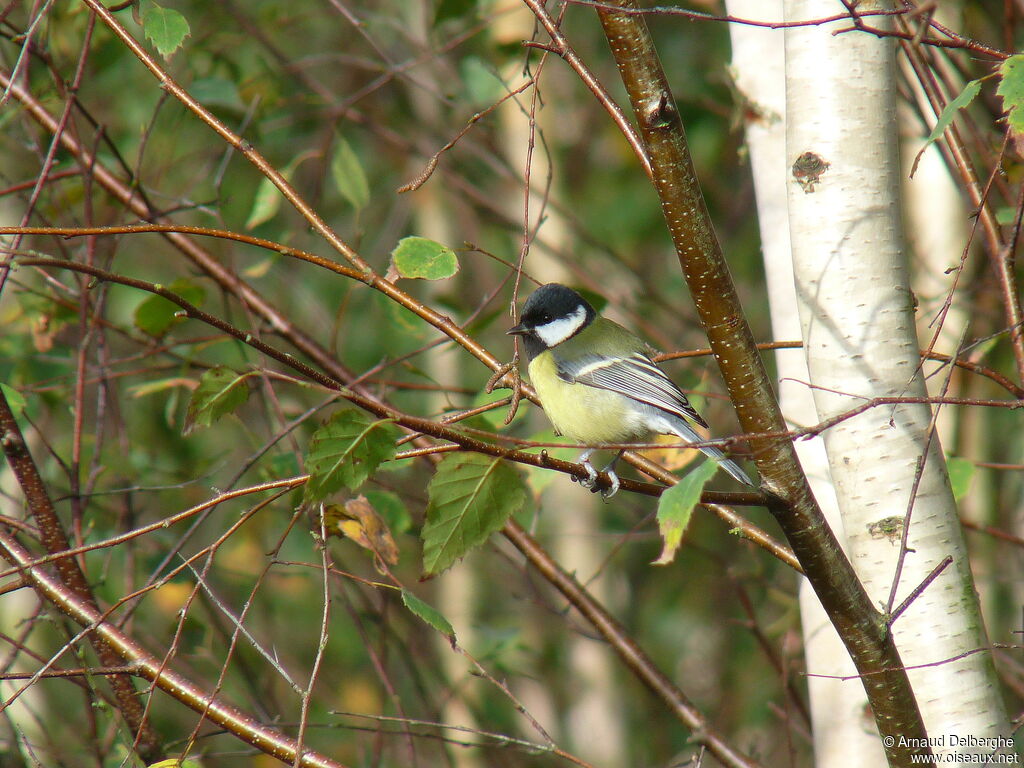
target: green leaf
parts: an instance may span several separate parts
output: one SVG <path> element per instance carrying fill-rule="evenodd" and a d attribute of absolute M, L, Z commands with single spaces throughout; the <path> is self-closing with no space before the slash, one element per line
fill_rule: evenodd
<path fill-rule="evenodd" d="M 448 620 L 434 608 L 404 588 L 401 591 L 403 603 L 412 613 L 437 630 L 447 636 L 452 644 L 456 643 L 456 638 L 454 629 Z"/>
<path fill-rule="evenodd" d="M 313 434 L 306 456 L 306 468 L 310 474 L 304 497 L 307 503 L 321 500 L 343 487 L 355 490 L 374 472 L 381 463 L 394 457 L 399 431 L 390 420 L 376 420 L 364 412 L 352 409 L 340 410 Z"/>
<path fill-rule="evenodd" d="M 663 551 L 654 564 L 665 565 L 672 562 L 681 543 L 683 535 L 692 515 L 693 510 L 699 501 L 703 488 L 720 467 L 716 462 L 707 460 L 686 475 L 675 485 L 665 490 L 659 500 L 657 515 L 659 530 L 663 540 Z"/>
<path fill-rule="evenodd" d="M 400 277 L 433 280 L 449 278 L 458 272 L 459 264 L 455 253 L 449 248 L 435 241 L 422 237 L 413 236 L 403 238 L 391 253 L 393 264 Z"/>
<path fill-rule="evenodd" d="M 229 79 L 218 77 L 209 77 L 193 80 L 188 87 L 188 91 L 191 96 L 205 106 L 210 107 L 219 107 L 239 112 L 245 112 L 245 105 L 239 93 L 237 85 Z"/>
<path fill-rule="evenodd" d="M 246 229 L 252 229 L 272 219 L 276 214 L 284 197 L 280 190 L 274 184 L 269 177 L 264 176 L 258 185 L 250 214 L 245 224 Z M 290 183 L 297 167 L 307 155 L 301 154 L 288 164 L 281 172 L 282 177 Z"/>
<path fill-rule="evenodd" d="M 205 372 L 200 379 L 199 385 L 193 392 L 188 405 L 183 431 L 186 436 L 199 427 L 207 427 L 225 415 L 232 412 L 245 403 L 249 395 L 249 387 L 244 383 L 249 374 L 238 374 L 228 368 L 219 366 Z"/>
<path fill-rule="evenodd" d="M 969 106 L 980 92 L 982 79 L 976 79 L 967 83 L 959 95 L 948 103 L 940 114 L 932 131 L 926 140 L 925 146 L 939 139 L 952 122 L 958 111 Z"/>
<path fill-rule="evenodd" d="M 378 294 L 389 321 L 395 328 L 391 333 L 397 335 L 404 340 L 416 342 L 425 339 L 434 329 L 425 322 L 422 318 L 409 309 L 385 296 Z"/>
<path fill-rule="evenodd" d="M 424 571 L 428 576 L 442 572 L 473 548 L 483 543 L 492 532 L 499 530 L 509 517 L 517 512 L 525 503 L 526 491 L 520 475 L 501 459 L 473 453 L 456 453 L 448 456 L 441 462 L 429 485 L 426 518 L 421 534 L 423 542 Z"/>
<path fill-rule="evenodd" d="M 134 323 L 140 330 L 154 337 L 161 337 L 174 325 L 185 319 L 176 315 L 181 309 L 178 305 L 160 295 L 151 295 L 140 303 L 134 312 Z M 194 306 L 201 306 L 205 298 L 205 290 L 199 285 L 187 279 L 177 279 L 166 288 Z"/>
<path fill-rule="evenodd" d="M 260 181 L 255 194 L 251 211 L 245 223 L 245 228 L 250 230 L 268 221 L 274 217 L 279 209 L 283 197 L 276 185 L 267 177 L 263 177 Z"/>
<path fill-rule="evenodd" d="M 335 184 L 340 192 L 358 212 L 369 203 L 369 187 L 366 175 L 359 158 L 347 141 L 339 136 L 336 150 L 331 161 L 331 169 Z"/>
<path fill-rule="evenodd" d="M 146 382 L 129 387 L 127 391 L 133 399 L 137 399 L 166 391 L 173 390 L 184 385 L 186 380 L 181 377 L 167 377 Z"/>
<path fill-rule="evenodd" d="M 974 99 L 980 91 L 982 81 L 991 75 L 967 83 L 959 95 L 948 103 L 939 116 L 933 129 L 923 144 L 915 157 L 910 173 L 911 178 L 915 175 L 918 164 L 928 147 L 940 138 L 961 109 L 966 108 Z"/>
<path fill-rule="evenodd" d="M 1008 226 L 1016 224 L 1017 214 L 1017 210 L 1015 207 L 1005 206 L 1001 206 L 996 209 L 995 214 L 996 221 L 999 225 Z"/>
<path fill-rule="evenodd" d="M 142 16 L 142 24 L 145 35 L 153 44 L 163 57 L 167 58 L 181 46 L 184 40 L 190 33 L 190 28 L 188 22 L 182 14 L 172 9 L 164 8 L 154 3 L 150 3 Z"/>
<path fill-rule="evenodd" d="M 365 496 L 372 506 L 383 519 L 393 533 L 398 534 L 409 530 L 412 524 L 412 518 L 405 504 L 397 494 L 389 491 L 366 491 Z"/>
<path fill-rule="evenodd" d="M 476 56 L 469 55 L 460 62 L 459 68 L 463 84 L 462 92 L 469 98 L 470 103 L 479 107 L 493 104 L 508 92 L 508 88 L 504 84 L 494 66 Z"/>
<path fill-rule="evenodd" d="M 966 458 L 951 456 L 947 458 L 947 469 L 955 501 L 959 501 L 967 495 L 975 472 L 975 464 Z"/>
<path fill-rule="evenodd" d="M 0 383 L 0 388 L 12 412 L 17 415 L 23 412 L 27 406 L 27 402 L 25 398 L 19 391 L 4 383 Z"/>
<path fill-rule="evenodd" d="M 1024 55 L 1020 54 L 1010 57 L 1002 62 L 998 69 L 1000 80 L 997 90 L 997 94 L 1002 97 L 1004 109 L 1008 115 L 1008 123 L 1013 133 L 1018 134 L 1024 133 Z"/>

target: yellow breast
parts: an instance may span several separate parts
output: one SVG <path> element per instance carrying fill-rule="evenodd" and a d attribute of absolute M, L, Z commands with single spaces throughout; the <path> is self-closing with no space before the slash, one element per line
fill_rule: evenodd
<path fill-rule="evenodd" d="M 555 362 L 550 352 L 543 352 L 531 361 L 528 370 L 531 382 L 536 390 L 546 414 L 558 432 L 571 440 L 585 444 L 641 442 L 649 433 L 643 422 L 642 415 L 634 409 L 626 397 L 610 391 L 564 381 L 558 377 Z"/>

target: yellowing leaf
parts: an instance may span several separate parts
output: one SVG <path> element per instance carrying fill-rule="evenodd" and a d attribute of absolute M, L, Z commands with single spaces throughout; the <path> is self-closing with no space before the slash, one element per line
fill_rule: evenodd
<path fill-rule="evenodd" d="M 699 454 L 698 449 L 687 447 L 670 447 L 680 445 L 680 439 L 673 435 L 657 435 L 653 441 L 667 446 L 663 448 L 646 449 L 642 451 L 643 455 L 672 472 L 678 471 L 691 464 Z"/>
<path fill-rule="evenodd" d="M 324 505 L 323 512 L 324 526 L 328 533 L 332 533 L 336 530 L 360 546 L 371 551 L 389 565 L 397 565 L 399 557 L 398 548 L 387 525 L 365 496 L 360 495 L 356 498 L 346 501 L 343 506 L 337 505 Z"/>
<path fill-rule="evenodd" d="M 151 764 L 146 768 L 201 768 L 201 763 L 192 759 L 171 758 L 171 759 L 162 760 L 156 763 Z"/>

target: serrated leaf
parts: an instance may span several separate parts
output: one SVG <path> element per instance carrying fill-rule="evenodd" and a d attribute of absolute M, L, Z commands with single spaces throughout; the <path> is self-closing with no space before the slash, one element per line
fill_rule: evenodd
<path fill-rule="evenodd" d="M 182 434 L 187 435 L 199 427 L 207 427 L 225 415 L 232 412 L 247 401 L 250 392 L 245 381 L 249 374 L 239 374 L 228 368 L 219 366 L 205 372 L 200 379 L 199 385 L 193 392 L 188 405 Z"/>
<path fill-rule="evenodd" d="M 331 161 L 331 170 L 334 181 L 340 193 L 358 211 L 365 207 L 369 201 L 369 187 L 366 175 L 358 156 L 349 144 L 344 138 L 339 137 L 336 149 Z"/>
<path fill-rule="evenodd" d="M 457 641 L 454 629 L 448 620 L 437 610 L 404 588 L 401 591 L 403 603 L 412 613 L 437 630 L 446 635 L 453 644 Z"/>
<path fill-rule="evenodd" d="M 153 44 L 163 57 L 167 58 L 182 45 L 184 40 L 190 33 L 190 27 L 184 16 L 176 10 L 165 8 L 154 3 L 150 3 L 142 16 L 142 24 L 145 35 Z"/>
<path fill-rule="evenodd" d="M 160 295 L 151 295 L 138 305 L 134 314 L 134 324 L 143 332 L 155 337 L 163 336 L 173 325 L 185 320 L 175 314 L 182 310 L 178 305 Z M 205 290 L 199 285 L 187 279 L 182 278 L 174 281 L 166 288 L 194 306 L 201 306 L 205 298 Z"/>
<path fill-rule="evenodd" d="M 401 277 L 432 280 L 446 279 L 457 273 L 459 269 L 458 258 L 453 250 L 437 242 L 423 237 L 411 236 L 403 238 L 392 252 L 392 262 L 395 269 Z"/>
<path fill-rule="evenodd" d="M 682 537 L 691 518 L 693 510 L 699 501 L 703 489 L 709 479 L 717 472 L 719 465 L 711 460 L 706 460 L 696 468 L 679 480 L 677 484 L 665 490 L 660 497 L 657 512 L 657 520 L 663 541 L 663 549 L 661 555 L 652 564 L 665 565 L 672 562 L 681 543 Z"/>
<path fill-rule="evenodd" d="M 27 402 L 25 398 L 20 392 L 6 384 L 0 382 L 0 390 L 2 390 L 4 397 L 13 413 L 17 415 L 23 412 L 27 406 Z"/>
<path fill-rule="evenodd" d="M 947 458 L 947 469 L 953 494 L 956 501 L 959 501 L 967 496 L 975 471 L 975 464 L 966 458 L 951 456 Z"/>
<path fill-rule="evenodd" d="M 1024 133 L 1024 55 L 1018 54 L 1008 58 L 1001 63 L 998 69 L 1000 80 L 997 90 L 997 94 L 1002 97 L 1004 110 L 1008 116 L 1008 123 L 1013 133 L 1018 134 Z"/>
<path fill-rule="evenodd" d="M 376 420 L 366 413 L 352 409 L 345 409 L 337 413 L 313 435 L 306 456 L 306 468 L 310 475 L 304 497 L 307 502 L 318 501 L 344 487 L 354 490 L 360 486 L 381 464 L 395 455 L 399 431 L 390 420 Z"/>
<path fill-rule="evenodd" d="M 473 548 L 481 544 L 523 506 L 527 492 L 519 474 L 501 459 L 473 453 L 458 453 L 447 456 L 439 465 L 428 487 L 428 503 L 425 522 L 421 534 L 423 542 L 424 572 L 429 575 L 442 572 Z"/>

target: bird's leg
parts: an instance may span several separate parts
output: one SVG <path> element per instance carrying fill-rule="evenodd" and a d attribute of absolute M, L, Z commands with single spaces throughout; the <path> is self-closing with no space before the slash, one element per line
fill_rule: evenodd
<path fill-rule="evenodd" d="M 578 482 L 584 487 L 589 489 L 593 492 L 597 491 L 596 482 L 598 474 L 592 465 L 589 458 L 595 450 L 590 449 L 581 454 L 577 461 L 587 470 L 587 478 L 572 477 L 573 482 Z"/>
<path fill-rule="evenodd" d="M 620 487 L 620 481 L 614 469 L 622 455 L 623 451 L 619 450 L 609 464 L 603 468 L 602 472 L 606 473 L 609 478 L 609 488 L 603 492 L 603 497 L 607 500 L 617 493 Z"/>

